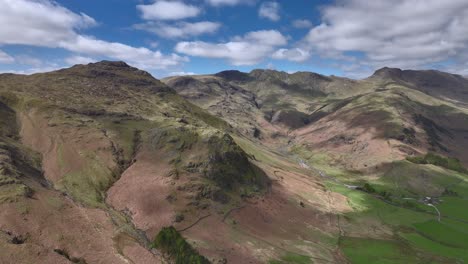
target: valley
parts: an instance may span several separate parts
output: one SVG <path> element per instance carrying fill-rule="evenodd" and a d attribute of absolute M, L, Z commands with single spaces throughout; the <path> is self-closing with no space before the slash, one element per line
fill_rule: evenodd
<path fill-rule="evenodd" d="M 468 80 L 460 76 L 436 71 L 406 71 L 388 68 L 379 69 L 369 78 L 358 80 L 306 72 L 288 73 L 271 70 L 255 70 L 249 73 L 226 71 L 211 75 L 179 76 L 157 80 L 147 73 L 121 62 L 102 61 L 46 73 L 28 75 L 0 74 L 0 261 L 7 263 L 310 263 L 463 263 L 468 261 L 468 214 L 463 210 L 468 204 Z"/>

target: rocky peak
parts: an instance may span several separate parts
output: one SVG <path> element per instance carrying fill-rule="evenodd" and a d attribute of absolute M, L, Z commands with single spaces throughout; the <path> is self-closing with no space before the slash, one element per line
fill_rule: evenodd
<path fill-rule="evenodd" d="M 110 67 L 125 68 L 129 68 L 132 66 L 129 66 L 126 62 L 122 61 L 111 61 L 103 60 L 103 61 L 87 64 L 90 65 L 105 67 Z"/>
<path fill-rule="evenodd" d="M 402 76 L 403 71 L 401 69 L 397 68 L 395 68 L 383 67 L 383 68 L 376 70 L 374 73 L 371 77 L 376 77 L 394 79 L 400 79 Z"/>
<path fill-rule="evenodd" d="M 231 81 L 247 81 L 251 80 L 251 78 L 247 73 L 241 72 L 237 70 L 225 70 L 227 71 L 222 71 L 218 73 L 215 74 L 215 76 L 220 77 L 226 80 Z"/>

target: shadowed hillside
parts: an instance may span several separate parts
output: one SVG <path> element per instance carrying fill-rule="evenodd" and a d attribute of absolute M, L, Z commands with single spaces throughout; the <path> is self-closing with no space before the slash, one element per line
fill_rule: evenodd
<path fill-rule="evenodd" d="M 226 71 L 211 75 L 171 77 L 160 82 L 147 73 L 120 62 L 102 61 L 47 73 L 28 75 L 1 74 L 0 80 L 0 262 L 27 263 L 387 263 L 461 263 L 468 261 L 466 238 L 468 218 L 462 208 L 467 206 L 468 184 L 466 147 L 468 143 L 468 114 L 465 83 L 462 77 L 433 71 L 405 71 L 384 68 L 365 80 L 354 80 L 305 72 L 291 74 L 269 70 L 255 70 L 249 73 Z"/>
<path fill-rule="evenodd" d="M 468 81 L 463 77 L 437 71 L 418 71 L 383 68 L 367 79 L 357 81 L 305 72 L 291 74 L 270 70 L 255 70 L 249 73 L 226 71 L 213 75 L 168 78 L 162 80 L 186 98 L 215 115 L 225 119 L 235 130 L 257 143 L 250 151 L 256 152 L 260 146 L 296 160 L 300 166 L 320 176 L 328 191 L 345 195 L 352 212 L 340 214 L 340 233 L 337 245 L 350 263 L 455 263 L 466 261 L 468 257 L 464 252 L 467 245 L 461 245 L 466 232 L 467 215 L 459 214 L 455 208 L 466 204 L 468 176 L 464 167 L 468 165 L 466 147 L 468 143 Z M 308 263 L 306 259 L 283 257 L 285 263 Z M 225 94 L 213 92 L 205 93 L 213 82 L 217 82 L 216 91 L 231 91 Z M 181 82 L 182 78 L 190 78 L 191 82 Z"/>

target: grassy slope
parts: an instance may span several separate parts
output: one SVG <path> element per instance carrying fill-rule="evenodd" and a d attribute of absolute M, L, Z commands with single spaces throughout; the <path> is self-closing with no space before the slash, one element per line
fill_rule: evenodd
<path fill-rule="evenodd" d="M 370 177 L 360 172 L 346 171 L 326 153 L 320 153 L 301 146 L 295 146 L 292 151 L 309 162 L 309 164 L 344 183 L 361 186 L 369 181 L 376 190 L 377 194 L 369 194 L 346 188 L 334 180 L 328 179 L 330 189 L 344 194 L 348 197 L 350 205 L 354 208 L 354 212 L 345 215 L 345 219 L 351 222 L 347 227 L 351 236 L 358 234 L 362 238 L 355 242 L 354 238 L 344 237 L 354 242 L 342 243 L 341 247 L 352 263 L 382 263 L 386 258 L 388 263 L 399 263 L 444 262 L 453 263 L 457 261 L 467 261 L 466 246 L 464 239 L 468 221 L 466 213 L 459 209 L 468 206 L 465 198 L 468 194 L 466 187 L 468 175 L 432 165 L 422 165 L 404 161 L 395 162 L 384 170 L 377 179 L 375 176 Z M 379 136 L 397 138 L 405 121 L 399 121 L 401 108 L 409 112 L 421 111 L 427 115 L 443 117 L 442 112 L 434 108 L 444 108 L 445 115 L 451 115 L 466 111 L 456 106 L 400 86 L 388 86 L 396 92 L 403 92 L 410 96 L 408 101 L 395 101 L 397 108 L 387 108 L 392 104 L 393 96 L 389 93 L 384 93 L 377 96 L 371 96 L 369 100 L 365 100 L 365 105 L 371 105 L 389 113 L 388 119 L 393 125 L 383 129 L 384 133 Z M 415 201 L 402 199 L 406 197 L 414 197 L 435 196 L 440 196 L 442 202 L 437 206 L 443 216 L 441 224 L 436 221 L 436 214 L 433 208 Z M 369 223 L 377 224 L 376 228 L 384 230 L 389 228 L 393 238 L 387 237 L 381 242 L 367 236 Z M 387 203 L 380 200 L 375 196 L 383 192 L 390 193 L 393 205 Z M 371 250 L 367 251 L 366 242 L 376 246 L 382 254 L 375 255 Z M 351 109 L 359 106 L 358 100 L 346 106 Z M 457 195 L 449 195 L 443 193 L 446 188 Z M 373 108 L 362 108 L 358 111 L 365 109 L 367 113 Z M 420 254 L 433 257 L 419 258 Z M 384 260 L 380 260 L 375 256 L 384 256 Z M 419 253 L 414 256 L 411 251 Z"/>
<path fill-rule="evenodd" d="M 371 177 L 358 171 L 345 171 L 339 161 L 330 157 L 327 152 L 318 152 L 302 146 L 295 146 L 293 153 L 305 160 L 312 166 L 345 183 L 360 186 L 369 181 L 377 190 L 377 194 L 369 194 L 346 188 L 330 178 L 325 180 L 329 189 L 346 195 L 354 211 L 343 216 L 347 222 L 345 233 L 340 246 L 353 263 L 379 263 L 379 255 L 388 263 L 453 262 L 457 259 L 466 259 L 462 248 L 458 248 L 462 243 L 461 238 L 465 229 L 465 224 L 450 219 L 468 220 L 464 211 L 459 209 L 467 206 L 465 197 L 468 192 L 464 187 L 467 175 L 431 165 L 420 165 L 401 160 L 384 167 L 385 171 Z M 273 72 L 271 76 L 264 76 L 259 72 L 262 81 L 250 83 L 239 83 L 242 87 L 255 93 L 264 109 L 295 109 L 308 113 L 324 107 L 319 111 L 326 115 L 339 111 L 339 117 L 357 125 L 361 119 L 369 121 L 368 126 L 376 129 L 376 138 L 404 140 L 418 147 L 425 141 L 424 134 L 428 134 L 428 139 L 436 149 L 445 147 L 439 137 L 446 137 L 443 131 L 433 130 L 431 122 L 412 136 L 403 129 L 416 126 L 412 113 L 418 113 L 433 118 L 438 122 L 449 116 L 466 115 L 467 110 L 447 101 L 443 101 L 397 83 L 376 79 L 362 81 L 344 93 L 335 93 L 334 87 L 316 85 L 317 91 L 327 91 L 327 97 L 322 94 L 307 94 L 297 89 L 289 91 L 290 87 L 274 79 L 282 73 Z M 258 159 L 273 165 L 281 164 L 274 155 L 266 155 L 261 146 L 256 146 L 241 138 L 237 138 L 238 143 L 248 152 Z M 436 217 L 434 209 L 426 205 L 402 198 L 409 197 L 422 197 L 431 195 L 441 196 L 443 202 L 437 206 L 444 216 L 442 223 L 434 222 Z M 378 196 L 383 192 L 388 192 L 392 198 L 393 205 L 380 200 Z M 382 233 L 370 235 L 369 224 L 373 225 Z M 447 196 L 442 194 L 448 188 L 460 196 Z M 355 95 L 347 104 L 340 105 L 341 99 Z M 291 80 L 297 76 L 281 76 L 284 80 L 296 82 L 301 80 Z M 360 238 L 347 237 L 346 233 L 352 236 L 359 234 Z M 429 247 L 424 243 L 423 238 L 431 242 Z M 343 86 L 335 91 L 344 92 Z M 447 237 L 437 235 L 447 233 Z M 444 242 L 452 241 L 451 246 Z M 379 236 L 383 239 L 369 238 Z M 434 240 L 439 236 L 441 241 Z M 293 106 L 287 102 L 295 102 Z"/>
<path fill-rule="evenodd" d="M 105 129 L 110 140 L 115 144 L 114 154 L 116 168 L 109 168 L 96 154 L 77 149 L 85 163 L 80 169 L 65 174 L 61 183 L 64 190 L 77 200 L 89 206 L 100 207 L 105 192 L 113 182 L 120 169 L 130 164 L 139 143 L 152 144 L 155 138 L 154 129 L 164 127 L 161 144 L 174 151 L 181 157 L 173 163 L 180 169 L 186 169 L 190 158 L 184 159 L 184 151 L 193 147 L 205 150 L 218 157 L 214 170 L 232 175 L 236 168 L 226 167 L 223 161 L 230 161 L 238 167 L 246 165 L 244 153 L 231 144 L 217 144 L 213 150 L 205 145 L 214 133 L 218 142 L 224 140 L 224 133 L 216 134 L 213 127 L 223 130 L 228 128 L 225 122 L 208 114 L 175 94 L 141 72 L 124 72 L 108 76 L 100 69 L 91 72 L 79 67 L 70 71 L 25 77 L 27 85 L 10 76 L 4 76 L 0 93 L 3 101 L 20 111 L 40 108 L 53 119 L 54 126 L 72 126 L 85 128 L 94 133 Z M 393 205 L 381 200 L 377 195 L 349 189 L 330 179 L 326 180 L 328 189 L 346 195 L 354 211 L 342 215 L 344 234 L 330 243 L 336 243 L 353 263 L 452 263 L 458 260 L 468 261 L 465 238 L 468 230 L 466 212 L 459 209 L 467 206 L 468 190 L 467 175 L 431 165 L 412 164 L 406 161 L 396 162 L 377 179 L 373 178 L 370 183 L 375 187 L 378 193 L 384 191 L 391 194 Z M 378 137 L 389 138 L 398 138 L 406 121 L 399 112 L 402 108 L 409 112 L 423 109 L 426 114 L 433 114 L 443 109 L 449 112 L 459 109 L 451 103 L 449 109 L 440 106 L 442 101 L 423 96 L 398 85 L 385 85 L 387 91 L 356 97 L 352 103 L 340 109 L 345 113 L 372 113 L 380 119 Z M 296 108 L 305 112 L 314 110 L 310 104 L 312 100 L 318 107 L 328 104 L 335 104 L 339 94 L 324 98 L 313 93 L 303 96 L 304 91 L 295 89 L 284 98 L 285 90 L 280 86 L 273 86 L 273 94 L 267 94 L 269 82 L 255 86 L 266 108 L 291 108 L 284 99 L 296 101 Z M 338 166 L 330 166 L 330 160 L 326 153 L 313 153 L 299 146 L 295 152 L 313 166 L 346 183 L 360 185 L 369 182 L 369 176 L 343 170 Z M 271 165 L 281 166 L 281 158 L 269 151 L 263 151 L 260 146 L 240 137 L 234 137 L 235 141 L 249 154 L 262 161 Z M 438 206 L 443 216 L 442 222 L 437 222 L 432 208 L 416 203 L 405 203 L 401 198 L 409 196 L 417 197 L 436 194 L 441 195 L 442 203 Z M 270 263 L 310 263 L 310 257 L 285 253 L 281 260 Z M 236 183 L 245 184 L 252 180 L 252 170 L 247 170 Z M 61 150 L 59 146 L 58 162 L 64 168 L 70 167 L 69 161 L 60 157 Z M 100 90 L 90 88 L 91 84 L 96 85 L 94 77 L 101 79 Z M 448 187 L 458 195 L 443 196 L 443 190 Z M 373 86 L 368 83 L 362 83 L 365 87 L 356 94 L 371 90 Z M 409 99 L 402 100 L 398 92 L 404 92 Z M 120 81 L 120 89 L 115 89 L 114 79 Z M 51 93 L 44 95 L 43 90 L 46 84 Z M 185 133 L 181 127 L 190 127 L 190 133 Z M 421 106 L 422 101 L 434 107 Z M 12 86 L 16 87 L 14 92 L 9 91 Z M 88 78 L 89 74 L 96 74 L 93 78 Z M 50 108 L 61 108 L 55 112 Z M 87 119 L 85 123 L 76 120 Z"/>
<path fill-rule="evenodd" d="M 253 187 L 252 183 L 257 184 L 257 177 L 264 177 L 261 172 L 251 166 L 245 154 L 232 142 L 226 142 L 224 131 L 230 132 L 226 123 L 183 99 L 168 88 L 142 72 L 126 67 L 114 69 L 116 65 L 96 64 L 94 71 L 82 66 L 77 66 L 71 69 L 52 73 L 27 76 L 4 75 L 0 80 L 0 102 L 4 102 L 16 110 L 6 114 L 2 112 L 0 144 L 4 144 L 4 134 L 12 134 L 7 131 L 3 134 L 3 128 L 7 128 L 16 122 L 17 115 L 33 113 L 32 125 L 40 125 L 35 118 L 39 116 L 45 120 L 44 136 L 56 143 L 51 156 L 48 152 L 41 153 L 56 163 L 62 179 L 54 183 L 55 187 L 67 194 L 77 202 L 88 207 L 96 207 L 106 210 L 123 232 L 135 233 L 127 218 L 104 204 L 105 193 L 131 163 L 140 145 L 155 145 L 153 131 L 162 128 L 166 129 L 163 145 L 170 148 L 166 151 L 180 153 L 181 169 L 188 169 L 191 143 L 195 139 L 197 146 L 203 155 L 199 157 L 208 166 L 223 165 L 216 170 L 233 170 L 232 165 L 241 166 L 247 170 L 245 175 L 234 175 L 227 191 L 230 195 L 239 196 L 238 189 L 244 186 L 259 191 L 263 186 Z M 13 198 L 18 195 L 27 195 L 28 190 L 19 181 L 12 182 L 12 178 L 2 168 L 1 173 L 0 199 L 14 202 Z M 201 179 L 204 183 L 223 187 L 214 177 L 220 173 L 215 173 L 212 180 Z M 215 151 L 218 156 L 217 160 L 209 162 L 209 158 Z M 68 131 L 80 131 L 77 136 Z M 258 178 L 258 183 L 263 185 L 265 181 Z M 219 142 L 213 147 L 210 140 Z M 10 150 L 10 139 L 6 138 Z M 102 142 L 109 142 L 99 148 Z M 185 130 L 191 133 L 178 133 Z"/>
<path fill-rule="evenodd" d="M 344 228 L 345 236 L 340 245 L 344 252 L 353 263 L 380 263 L 378 256 L 383 256 L 388 263 L 408 263 L 435 262 L 454 263 L 458 260 L 463 261 L 468 261 L 466 238 L 468 227 L 468 218 L 465 211 L 459 209 L 467 206 L 468 189 L 467 187 L 468 175 L 449 170 L 431 165 L 420 165 L 404 161 L 395 163 L 382 177 L 370 181 L 356 173 L 351 173 L 332 167 L 327 167 L 327 160 L 316 155 L 312 155 L 309 164 L 318 167 L 329 175 L 349 184 L 362 186 L 363 182 L 371 182 L 378 192 L 386 191 L 391 194 L 391 204 L 382 200 L 377 196 L 357 190 L 349 189 L 334 181 L 327 183 L 330 190 L 341 193 L 348 197 L 350 204 L 354 211 L 344 215 L 345 223 Z M 440 190 L 440 198 L 442 202 L 437 206 L 443 216 L 441 222 L 436 221 L 437 215 L 433 208 L 416 202 L 409 203 L 402 197 L 425 197 L 430 186 Z M 377 241 L 373 238 L 366 238 L 369 231 L 369 225 L 378 230 L 390 230 L 391 237 L 385 236 L 385 240 Z M 416 175 L 426 175 L 425 181 L 414 182 L 414 188 L 404 185 L 415 180 Z M 457 196 L 448 196 L 441 193 L 447 186 L 456 192 Z M 366 243 L 374 245 L 382 254 L 376 254 L 374 250 L 370 250 Z M 360 239 L 347 237 L 348 232 L 352 237 L 359 235 Z M 427 179 L 429 174 L 432 178 Z M 437 256 L 446 257 L 441 259 Z"/>

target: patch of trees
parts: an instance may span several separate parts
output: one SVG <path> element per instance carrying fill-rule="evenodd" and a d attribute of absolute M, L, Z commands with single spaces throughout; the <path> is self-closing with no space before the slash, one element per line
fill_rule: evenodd
<path fill-rule="evenodd" d="M 418 164 L 430 164 L 438 166 L 455 171 L 462 173 L 468 173 L 468 170 L 465 168 L 463 166 L 459 160 L 455 158 L 445 157 L 433 153 L 429 153 L 424 156 L 410 157 L 406 158 L 411 162 Z"/>
<path fill-rule="evenodd" d="M 171 227 L 164 227 L 158 234 L 154 240 L 151 246 L 158 249 L 162 252 L 166 254 L 172 259 L 173 259 L 175 264 L 185 264 L 189 263 L 194 264 L 209 264 L 210 262 L 207 258 L 201 255 L 188 243 L 186 241 L 174 227 L 170 226 Z"/>
<path fill-rule="evenodd" d="M 392 194 L 389 192 L 384 190 L 380 191 L 377 191 L 371 184 L 367 183 L 365 183 L 362 187 L 358 187 L 357 189 L 370 194 L 375 194 L 379 196 L 383 199 L 388 201 L 392 200 L 391 199 Z"/>

